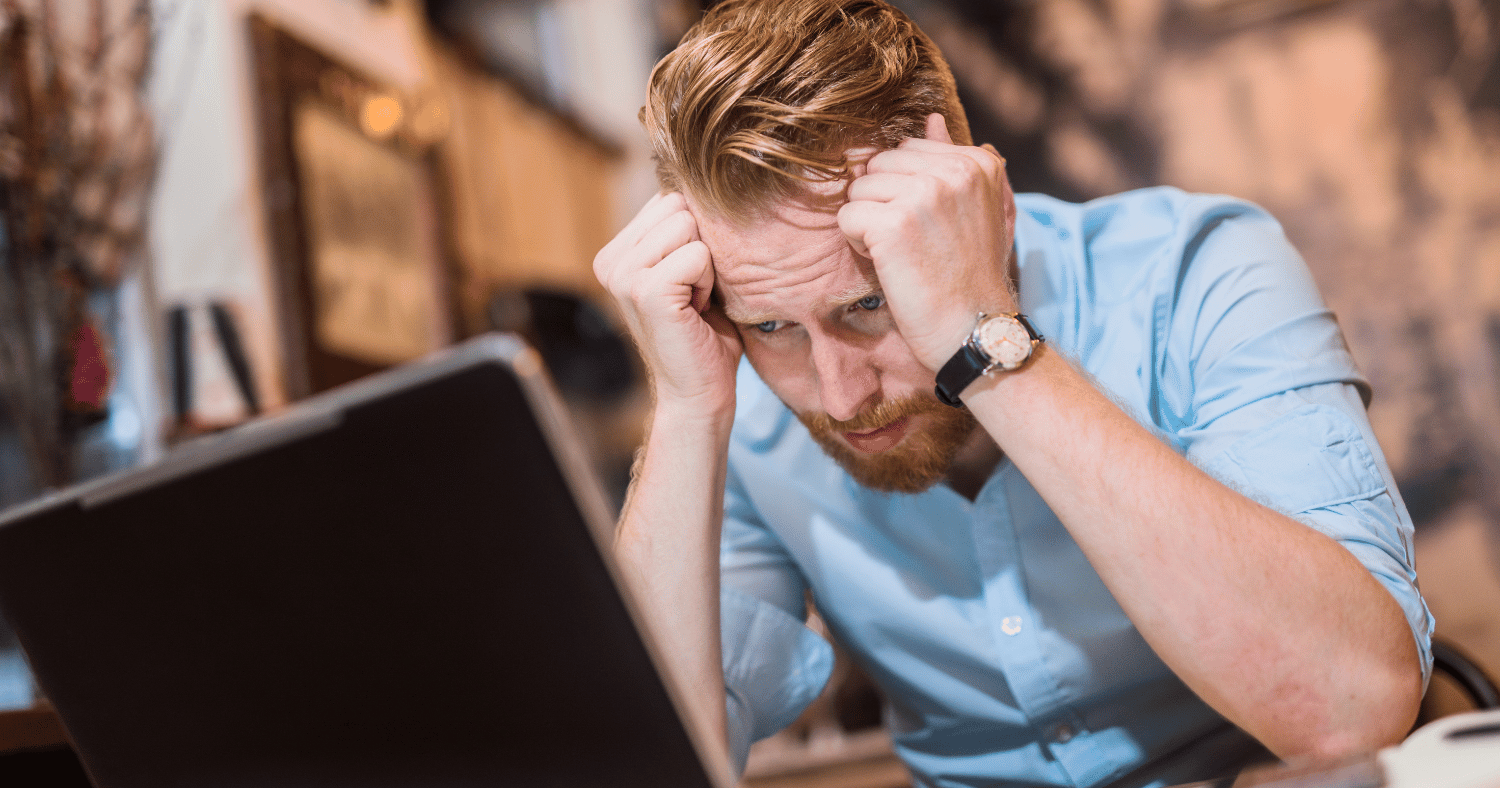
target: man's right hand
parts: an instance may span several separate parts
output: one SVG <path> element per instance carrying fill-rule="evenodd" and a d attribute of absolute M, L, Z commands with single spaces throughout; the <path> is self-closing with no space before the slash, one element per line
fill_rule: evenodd
<path fill-rule="evenodd" d="M 595 273 L 617 303 L 651 376 L 655 405 L 652 423 L 616 533 L 615 553 L 621 572 L 665 655 L 669 676 L 685 700 L 695 728 L 710 735 L 704 742 L 727 755 L 725 694 L 721 667 L 718 564 L 728 444 L 734 407 L 735 372 L 743 348 L 733 325 L 709 303 L 714 280 L 711 256 L 682 195 L 674 193 L 655 196 L 595 258 Z"/>
<path fill-rule="evenodd" d="M 734 328 L 722 314 L 709 307 L 714 277 L 710 252 L 699 236 L 695 220 L 681 194 L 671 193 L 654 196 L 619 234 L 597 254 L 593 272 L 616 301 L 642 355 L 651 378 L 657 407 L 683 407 L 705 415 L 720 415 L 733 411 L 735 370 L 743 347 Z"/>

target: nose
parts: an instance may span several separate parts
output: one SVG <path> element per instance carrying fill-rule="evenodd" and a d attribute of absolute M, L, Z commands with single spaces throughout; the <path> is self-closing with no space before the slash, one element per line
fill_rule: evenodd
<path fill-rule="evenodd" d="M 868 350 L 844 337 L 816 332 L 811 337 L 811 351 L 813 367 L 817 376 L 821 408 L 831 417 L 841 421 L 853 418 L 878 394 L 879 380 Z"/>

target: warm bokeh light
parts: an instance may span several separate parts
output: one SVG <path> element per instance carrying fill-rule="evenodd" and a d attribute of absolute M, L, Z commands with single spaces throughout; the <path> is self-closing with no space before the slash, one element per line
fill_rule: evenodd
<path fill-rule="evenodd" d="M 403 109 L 399 101 L 387 95 L 375 95 L 366 99 L 361 109 L 360 116 L 361 126 L 365 133 L 376 139 L 387 139 L 395 133 L 403 118 Z"/>

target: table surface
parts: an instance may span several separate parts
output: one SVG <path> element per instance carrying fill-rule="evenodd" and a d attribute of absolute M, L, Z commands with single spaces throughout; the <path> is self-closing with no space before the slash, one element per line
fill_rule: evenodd
<path fill-rule="evenodd" d="M 41 749 L 63 746 L 68 743 L 65 731 L 59 717 L 50 705 L 43 704 L 27 709 L 0 712 L 0 754 L 24 750 Z"/>

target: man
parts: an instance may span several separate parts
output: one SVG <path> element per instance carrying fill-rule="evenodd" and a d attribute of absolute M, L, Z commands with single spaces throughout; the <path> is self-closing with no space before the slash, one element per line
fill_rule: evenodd
<path fill-rule="evenodd" d="M 1271 218 L 1247 203 L 1161 188 L 1075 206 L 1035 195 L 1012 196 L 998 153 L 971 145 L 950 74 L 934 46 L 904 15 L 876 0 L 729 1 L 714 7 L 654 71 L 643 116 L 664 188 L 596 258 L 596 273 L 617 300 L 650 370 L 656 409 L 617 537 L 617 555 L 704 725 L 724 732 L 734 756 L 792 719 L 827 679 L 828 646 L 802 626 L 808 590 L 830 628 L 883 689 L 894 743 L 920 785 L 1162 783 L 1214 776 L 1236 768 L 1257 740 L 1277 756 L 1332 756 L 1396 743 L 1411 724 L 1428 675 L 1431 619 L 1415 587 L 1410 523 L 1362 410 L 1366 386 L 1301 262 Z"/>

